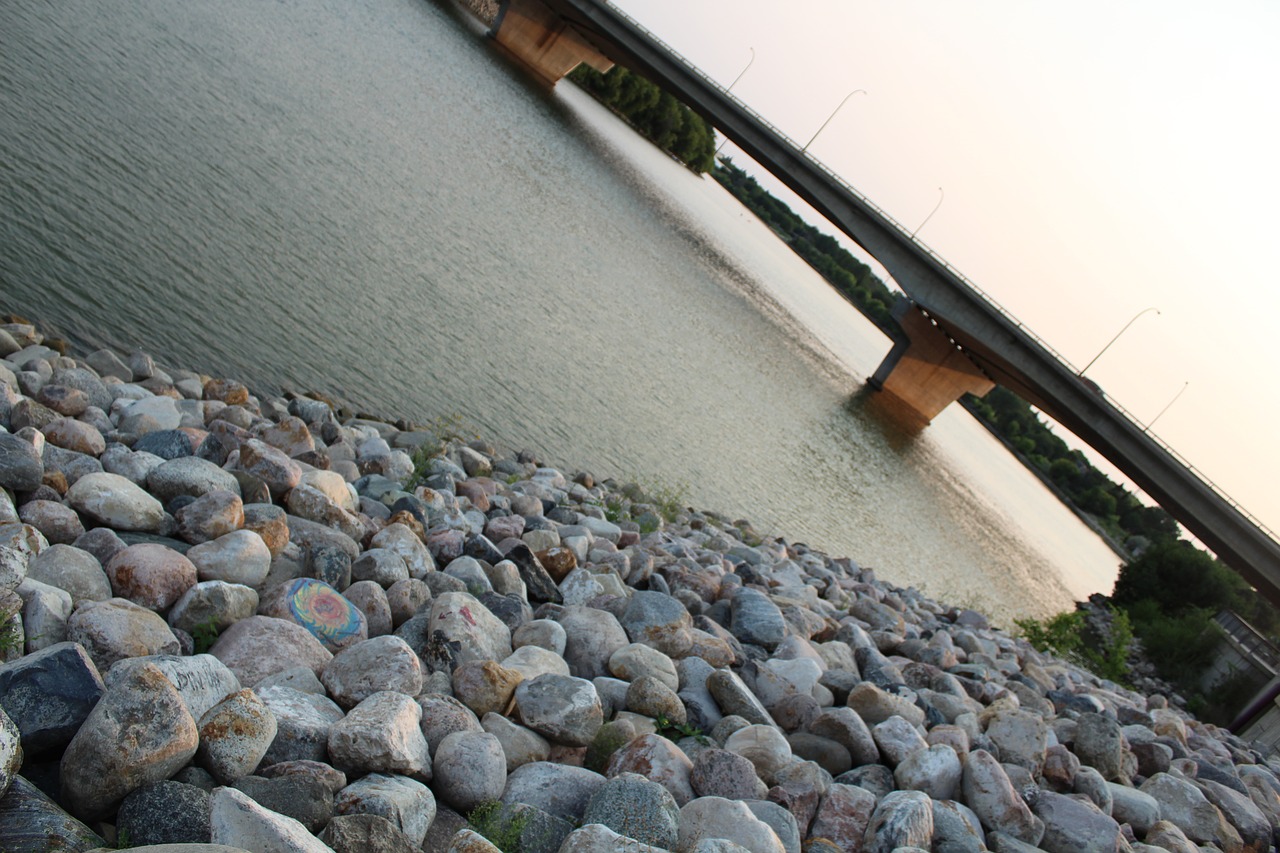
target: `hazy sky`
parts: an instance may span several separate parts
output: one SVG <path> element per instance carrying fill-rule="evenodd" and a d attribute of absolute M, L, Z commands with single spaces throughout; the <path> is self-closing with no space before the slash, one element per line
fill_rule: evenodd
<path fill-rule="evenodd" d="M 849 92 L 860 88 L 808 149 L 908 228 L 916 228 L 944 200 L 918 235 L 1080 368 L 1090 361 L 1133 316 L 1152 306 L 1089 370 L 1089 375 L 1142 422 L 1149 422 L 1190 382 L 1153 430 L 1276 531 L 1280 529 L 1280 455 L 1274 447 L 1280 415 L 1277 344 L 1280 339 L 1280 296 L 1274 256 L 1280 240 L 1280 2 L 1090 1 L 1056 4 L 1014 0 L 809 0 L 785 4 L 775 0 L 618 0 L 616 4 L 724 85 L 734 80 L 755 52 L 755 60 L 732 91 L 794 139 L 807 141 Z"/>

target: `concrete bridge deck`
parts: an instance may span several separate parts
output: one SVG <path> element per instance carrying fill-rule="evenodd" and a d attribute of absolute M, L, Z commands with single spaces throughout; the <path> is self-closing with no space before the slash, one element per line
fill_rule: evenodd
<path fill-rule="evenodd" d="M 925 352 L 913 371 L 923 383 L 937 379 L 958 388 L 948 402 L 966 390 L 984 394 L 991 382 L 1001 384 L 1032 403 L 1098 451 L 1276 605 L 1280 607 L 1280 545 L 1271 533 L 1125 412 L 1080 378 L 1075 368 L 898 223 L 829 170 L 803 152 L 800 147 L 616 8 L 597 0 L 506 0 L 504 7 L 531 7 L 553 13 L 560 29 L 588 46 L 597 67 L 601 56 L 641 74 L 688 105 L 874 257 L 914 302 L 913 315 L 901 319 L 909 335 L 938 349 L 938 334 L 945 334 L 951 368 Z M 899 361 L 912 359 L 911 350 L 897 346 L 875 378 L 886 385 Z M 923 412 L 925 422 L 936 413 Z"/>

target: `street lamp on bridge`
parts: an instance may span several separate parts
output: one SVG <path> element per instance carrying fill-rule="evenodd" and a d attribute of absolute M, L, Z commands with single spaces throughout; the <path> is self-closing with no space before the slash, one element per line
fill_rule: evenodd
<path fill-rule="evenodd" d="M 931 211 L 914 231 L 910 234 L 910 239 L 914 241 L 917 234 L 939 209 L 945 197 L 945 194 L 942 187 L 939 187 L 938 190 L 940 194 L 939 200 Z"/>
<path fill-rule="evenodd" d="M 1159 315 L 1160 313 L 1156 307 L 1152 306 L 1142 310 L 1135 315 L 1094 357 L 1085 367 L 1078 372 L 1077 376 L 1083 376 L 1086 371 L 1102 356 L 1137 319 L 1147 313 L 1154 311 Z"/>
<path fill-rule="evenodd" d="M 1148 433 L 1160 417 L 1173 405 L 1186 389 L 1189 385 L 1189 380 L 1187 380 L 1182 387 L 1169 402 L 1146 426 L 1142 432 Z"/>
<path fill-rule="evenodd" d="M 743 77 L 754 61 L 755 57 L 755 52 L 753 47 L 748 47 L 751 54 L 748 62 L 725 90 L 725 94 L 729 94 L 736 83 Z M 717 156 L 728 140 L 727 135 L 716 149 L 713 156 Z"/>
<path fill-rule="evenodd" d="M 862 89 L 855 89 L 845 96 L 838 106 L 833 111 L 801 150 L 803 154 L 822 131 L 830 122 L 845 104 L 853 95 L 858 93 L 867 94 L 866 90 Z"/>

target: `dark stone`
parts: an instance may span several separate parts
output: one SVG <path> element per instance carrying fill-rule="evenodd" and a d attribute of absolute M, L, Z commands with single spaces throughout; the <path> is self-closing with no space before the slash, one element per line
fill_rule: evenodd
<path fill-rule="evenodd" d="M 182 430 L 175 429 L 171 430 L 157 430 L 145 434 L 136 441 L 133 447 L 133 451 L 146 451 L 167 460 L 194 454 L 194 449 L 189 435 Z"/>
<path fill-rule="evenodd" d="M 32 445 L 26 441 L 8 433 L 0 433 L 0 486 L 15 492 L 31 492 L 41 486 L 44 468 L 41 458 Z"/>
<path fill-rule="evenodd" d="M 427 528 L 430 524 L 428 519 L 429 511 L 426 503 L 416 496 L 404 495 L 395 501 L 390 508 L 392 514 L 403 511 L 408 513 Z"/>
<path fill-rule="evenodd" d="M 886 766 L 878 764 L 870 764 L 858 767 L 841 774 L 835 778 L 835 782 L 852 785 L 863 788 L 876 796 L 877 800 L 882 799 L 896 788 L 893 772 Z"/>
<path fill-rule="evenodd" d="M 84 533 L 75 540 L 73 546 L 92 554 L 104 566 L 118 552 L 128 547 L 119 537 L 116 533 L 109 528 L 95 528 Z"/>
<path fill-rule="evenodd" d="M 479 601 L 504 623 L 513 632 L 519 627 L 532 619 L 532 608 L 520 598 L 513 594 L 503 595 L 490 591 L 479 596 Z"/>
<path fill-rule="evenodd" d="M 61 749 L 68 744 L 99 700 L 105 689 L 99 673 L 83 648 L 78 643 L 62 642 L 0 666 L 0 706 L 18 727 L 24 752 L 32 757 L 46 750 Z"/>
<path fill-rule="evenodd" d="M 272 500 L 269 489 L 263 480 L 247 472 L 241 471 L 233 471 L 232 473 L 239 485 L 242 498 L 244 504 L 271 504 Z"/>
<path fill-rule="evenodd" d="M 165 780 L 144 785 L 126 796 L 117 814 L 116 823 L 118 832 L 127 832 L 130 844 L 134 846 L 187 843 L 211 843 L 211 798 L 209 792 L 199 787 L 174 781 Z"/>
<path fill-rule="evenodd" d="M 322 449 L 306 451 L 295 456 L 293 458 L 300 462 L 307 464 L 318 470 L 330 470 L 331 466 L 331 459 L 328 453 Z"/>
<path fill-rule="evenodd" d="M 581 519 L 581 515 L 577 512 L 567 507 L 559 506 L 554 506 L 546 507 L 544 502 L 544 515 L 550 520 L 563 525 L 575 525 L 579 523 Z"/>
<path fill-rule="evenodd" d="M 112 396 L 102 381 L 93 371 L 82 368 L 66 368 L 56 370 L 52 377 L 52 383 L 80 390 L 88 396 L 90 405 L 95 406 L 105 411 L 109 411 L 112 403 Z"/>
<path fill-rule="evenodd" d="M 506 555 L 518 568 L 521 579 L 525 583 L 530 604 L 546 602 L 559 603 L 563 602 L 563 597 L 549 574 L 532 551 L 525 544 L 521 543 L 512 548 Z M 502 557 L 500 556 L 494 563 L 501 561 Z"/>
<path fill-rule="evenodd" d="M 84 824 L 70 816 L 51 798 L 22 776 L 16 776 L 4 797 L 0 798 L 0 851 L 48 851 L 52 850 L 81 851 L 105 846 L 105 841 Z"/>
<path fill-rule="evenodd" d="M 1235 773 L 1225 770 L 1197 755 L 1192 755 L 1192 759 L 1197 765 L 1196 780 L 1201 781 L 1212 781 L 1231 789 L 1247 798 L 1251 797 L 1248 790 Z"/>
<path fill-rule="evenodd" d="M 489 563 L 495 565 L 503 560 L 504 556 L 487 537 L 478 534 L 467 537 L 464 546 L 464 554 Z"/>
<path fill-rule="evenodd" d="M 434 847 L 430 846 L 418 847 L 402 832 L 383 816 L 369 814 L 336 815 L 329 823 L 319 838 L 337 853 L 418 853 L 422 850 L 445 850 L 449 846 Z M 438 815 L 432 826 L 439 822 Z"/>
<path fill-rule="evenodd" d="M 437 800 L 437 808 L 436 815 L 420 848 L 425 851 L 445 851 L 449 849 L 451 840 L 457 831 L 468 826 L 467 819 Z"/>
<path fill-rule="evenodd" d="M 352 558 L 348 551 L 328 543 L 314 542 L 306 547 L 306 571 L 310 577 L 323 581 L 338 590 L 345 590 L 351 583 Z"/>
<path fill-rule="evenodd" d="M 175 538 L 146 533 L 126 531 L 122 531 L 117 535 L 127 546 L 139 544 L 159 544 L 185 554 L 191 548 L 192 544 Z"/>
<path fill-rule="evenodd" d="M 1149 778 L 1157 773 L 1168 772 L 1172 756 L 1172 751 L 1166 744 L 1152 742 L 1132 744 L 1131 749 L 1138 762 L 1138 773 L 1142 776 Z"/>
<path fill-rule="evenodd" d="M 323 782 L 317 778 L 298 775 L 290 775 L 269 779 L 258 776 L 247 776 L 235 781 L 233 787 L 245 793 L 266 808 L 297 820 L 313 833 L 320 832 L 332 818 L 334 811 L 334 795 Z"/>

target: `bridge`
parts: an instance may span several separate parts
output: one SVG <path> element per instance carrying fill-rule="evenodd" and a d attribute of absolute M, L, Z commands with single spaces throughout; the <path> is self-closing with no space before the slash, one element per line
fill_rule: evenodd
<path fill-rule="evenodd" d="M 583 61 L 603 72 L 616 62 L 651 80 L 694 110 L 876 259 L 909 297 L 896 314 L 908 340 L 895 346 L 870 382 L 922 426 L 965 393 L 985 394 L 997 383 L 1026 399 L 1104 456 L 1274 604 L 1280 607 L 1280 546 L 1271 532 L 1088 381 L 1060 355 L 886 213 L 801 149 L 797 144 L 613 6 L 599 0 L 503 0 L 491 35 L 549 86 Z"/>

